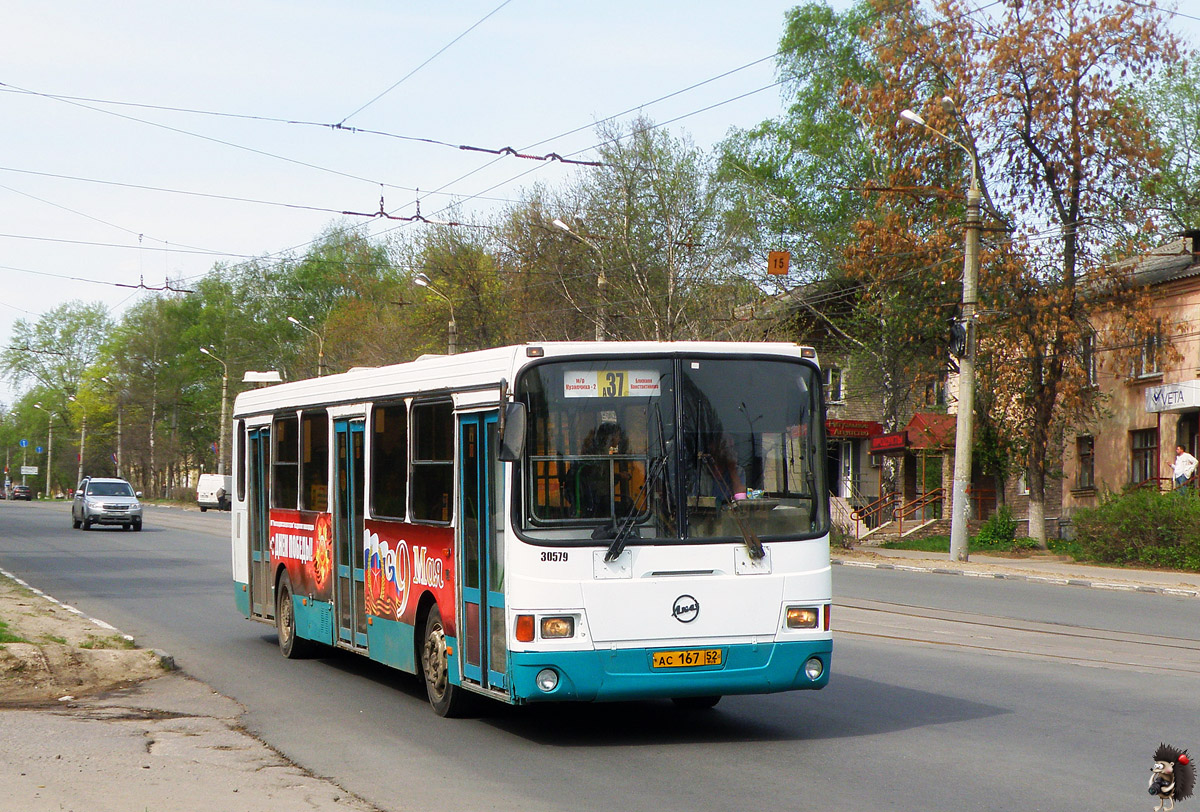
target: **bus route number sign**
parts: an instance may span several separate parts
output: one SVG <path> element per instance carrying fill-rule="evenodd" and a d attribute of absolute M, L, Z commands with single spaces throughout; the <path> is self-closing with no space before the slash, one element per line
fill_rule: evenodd
<path fill-rule="evenodd" d="M 652 664 L 654 668 L 668 668 L 714 666 L 722 664 L 722 649 L 692 649 L 691 650 L 657 651 L 652 653 Z"/>
<path fill-rule="evenodd" d="M 653 370 L 568 370 L 564 376 L 564 398 L 601 398 L 658 396 L 661 392 L 658 372 Z"/>

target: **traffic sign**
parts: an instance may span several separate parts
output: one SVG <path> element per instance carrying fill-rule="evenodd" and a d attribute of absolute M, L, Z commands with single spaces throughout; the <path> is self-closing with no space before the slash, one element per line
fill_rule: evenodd
<path fill-rule="evenodd" d="M 42 446 L 37 446 L 35 450 L 35 453 L 41 454 L 44 450 Z"/>
<path fill-rule="evenodd" d="M 19 442 L 20 448 L 24 448 L 28 447 L 28 443 L 29 444 L 27 439 L 21 439 Z"/>
<path fill-rule="evenodd" d="M 772 275 L 787 275 L 789 271 L 790 259 L 790 252 L 784 251 L 770 251 L 768 257 L 768 273 Z"/>
<path fill-rule="evenodd" d="M 39 471 L 39 466 L 21 466 L 20 472 L 22 476 L 34 476 L 38 475 Z"/>

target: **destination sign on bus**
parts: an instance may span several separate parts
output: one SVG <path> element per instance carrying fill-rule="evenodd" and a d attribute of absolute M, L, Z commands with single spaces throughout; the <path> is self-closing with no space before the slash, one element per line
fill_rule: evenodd
<path fill-rule="evenodd" d="M 568 370 L 564 375 L 564 397 L 575 398 L 658 396 L 661 394 L 659 379 L 660 373 L 653 370 Z"/>

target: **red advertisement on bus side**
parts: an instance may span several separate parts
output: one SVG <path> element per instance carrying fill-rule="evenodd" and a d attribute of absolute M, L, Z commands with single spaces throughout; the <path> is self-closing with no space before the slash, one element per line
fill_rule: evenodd
<path fill-rule="evenodd" d="M 308 594 L 319 600 L 332 601 L 333 559 L 332 514 L 306 511 L 271 509 L 269 521 L 269 546 L 273 570 L 278 563 L 284 563 L 295 593 L 301 595 Z"/>
<path fill-rule="evenodd" d="M 366 613 L 370 615 L 415 625 L 420 594 L 426 590 L 431 591 L 437 601 L 447 635 L 456 635 L 453 569 L 452 561 L 453 533 L 451 528 L 435 527 L 380 521 L 367 521 L 364 533 L 365 593 Z"/>

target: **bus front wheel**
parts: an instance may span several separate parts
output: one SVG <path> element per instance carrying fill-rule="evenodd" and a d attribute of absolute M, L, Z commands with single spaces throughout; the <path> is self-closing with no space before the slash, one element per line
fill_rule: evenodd
<path fill-rule="evenodd" d="M 290 659 L 298 659 L 309 656 L 312 650 L 312 645 L 310 641 L 298 637 L 296 633 L 295 614 L 290 578 L 285 570 L 280 577 L 277 593 L 276 617 L 280 650 L 284 657 Z"/>
<path fill-rule="evenodd" d="M 449 657 L 444 626 L 438 609 L 435 604 L 430 610 L 425 623 L 424 640 L 421 653 L 421 666 L 430 703 L 436 713 L 443 717 L 455 717 L 463 715 L 466 711 L 469 698 L 463 689 L 450 683 L 449 676 Z"/>

